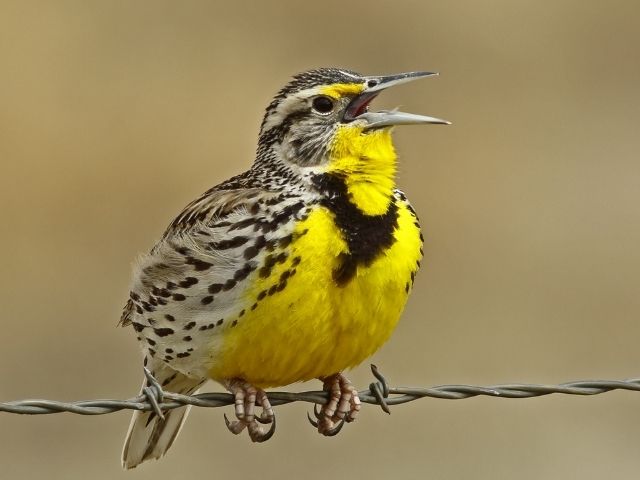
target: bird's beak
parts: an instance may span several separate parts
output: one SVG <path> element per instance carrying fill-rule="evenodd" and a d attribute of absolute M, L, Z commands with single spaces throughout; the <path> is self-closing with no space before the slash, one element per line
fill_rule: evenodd
<path fill-rule="evenodd" d="M 423 78 L 438 75 L 437 73 L 431 72 L 410 72 L 400 74 L 384 76 L 375 76 L 365 77 L 365 90 L 353 99 L 347 108 L 343 117 L 343 122 L 350 122 L 356 120 L 362 120 L 366 123 L 365 130 L 385 127 L 397 125 L 416 124 L 451 124 L 448 121 L 432 117 L 401 112 L 396 109 L 388 111 L 382 111 L 372 112 L 368 111 L 368 107 L 371 101 L 382 91 L 390 87 Z"/>

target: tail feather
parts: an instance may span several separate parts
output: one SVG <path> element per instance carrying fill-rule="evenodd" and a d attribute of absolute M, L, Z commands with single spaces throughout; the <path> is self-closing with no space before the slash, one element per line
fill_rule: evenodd
<path fill-rule="evenodd" d="M 164 412 L 165 420 L 160 419 L 154 412 L 140 411 L 134 411 L 126 438 L 122 454 L 122 464 L 125 469 L 130 469 L 149 459 L 157 459 L 164 455 L 178 435 L 191 407 L 187 406 Z M 194 394 L 205 380 L 190 378 L 162 364 L 150 365 L 152 374 L 161 385 L 164 391 L 185 394 Z M 143 384 L 143 389 L 146 385 L 146 380 Z"/>

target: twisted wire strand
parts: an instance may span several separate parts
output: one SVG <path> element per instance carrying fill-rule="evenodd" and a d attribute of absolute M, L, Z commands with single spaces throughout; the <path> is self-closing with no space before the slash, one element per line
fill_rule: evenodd
<path fill-rule="evenodd" d="M 403 404 L 427 397 L 452 400 L 464 399 L 479 396 L 516 399 L 536 397 L 554 394 L 579 395 L 595 395 L 617 390 L 640 391 L 640 379 L 617 380 L 594 380 L 570 382 L 556 385 L 534 384 L 504 384 L 491 386 L 445 385 L 430 387 L 389 387 L 384 377 L 373 364 L 371 370 L 378 381 L 371 384 L 369 389 L 358 392 L 361 402 L 380 406 L 385 412 L 389 413 L 389 406 Z M 67 402 L 39 399 L 29 399 L 6 402 L 0 402 L 0 412 L 35 415 L 60 413 L 65 412 L 83 415 L 101 415 L 117 412 L 122 410 L 165 411 L 188 405 L 198 407 L 213 408 L 234 405 L 234 400 L 231 394 L 214 392 L 191 395 L 183 395 L 165 391 L 161 393 L 148 387 L 142 395 L 125 400 L 103 399 Z M 276 391 L 267 393 L 273 406 L 299 402 L 322 404 L 328 400 L 328 393 L 323 391 L 310 391 L 297 393 Z"/>

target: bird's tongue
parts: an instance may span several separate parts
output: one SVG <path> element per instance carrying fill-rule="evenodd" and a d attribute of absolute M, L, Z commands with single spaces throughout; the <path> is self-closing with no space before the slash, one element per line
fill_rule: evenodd
<path fill-rule="evenodd" d="M 345 116 L 345 120 L 348 121 L 353 120 L 368 110 L 369 105 L 373 99 L 377 96 L 377 91 L 372 93 L 364 93 L 353 99 L 347 109 Z"/>
<path fill-rule="evenodd" d="M 368 107 L 371 102 L 374 99 L 372 98 L 362 103 L 358 108 L 355 113 L 355 116 L 358 116 L 368 110 Z"/>

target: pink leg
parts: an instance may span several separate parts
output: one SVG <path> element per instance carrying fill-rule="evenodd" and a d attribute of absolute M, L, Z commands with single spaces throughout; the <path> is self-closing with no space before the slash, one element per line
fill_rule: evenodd
<path fill-rule="evenodd" d="M 323 389 L 331 394 L 327 403 L 321 407 L 320 411 L 314 410 L 316 417 L 318 421 L 316 422 L 310 419 L 312 424 L 317 427 L 318 432 L 326 436 L 332 436 L 337 434 L 341 429 L 345 422 L 351 422 L 355 420 L 361 408 L 361 404 L 357 391 L 346 377 L 340 373 L 329 376 L 323 379 Z"/>
<path fill-rule="evenodd" d="M 226 388 L 234 395 L 235 403 L 235 415 L 237 420 L 233 421 L 229 421 L 225 414 L 225 421 L 228 428 L 233 434 L 238 434 L 247 428 L 252 441 L 257 442 L 263 442 L 269 439 L 275 431 L 276 422 L 273 410 L 265 392 L 242 380 L 238 379 L 233 379 L 225 383 Z M 256 416 L 255 408 L 257 404 L 263 408 L 260 416 Z M 272 425 L 269 429 L 265 429 L 258 424 L 260 423 Z"/>

